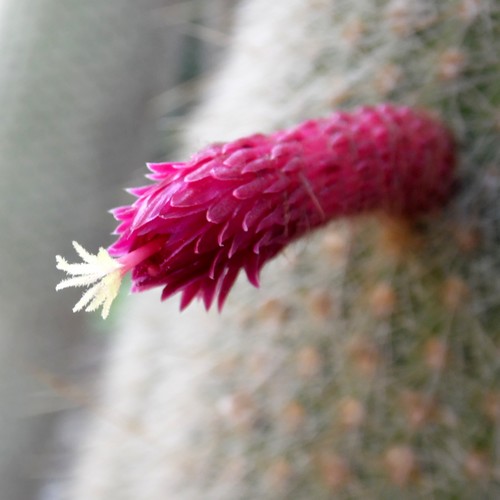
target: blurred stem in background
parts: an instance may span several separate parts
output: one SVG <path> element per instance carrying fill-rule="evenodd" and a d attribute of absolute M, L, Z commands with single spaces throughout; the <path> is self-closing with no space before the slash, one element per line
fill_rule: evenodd
<path fill-rule="evenodd" d="M 113 220 L 105 211 L 120 203 L 121 188 L 137 172 L 142 172 L 144 162 L 165 155 L 165 144 L 157 125 L 169 122 L 165 115 L 173 111 L 159 108 L 166 91 L 199 74 L 203 60 L 214 51 L 205 51 L 203 39 L 188 31 L 194 26 L 189 19 L 217 18 L 230 2 L 215 1 L 210 8 L 197 1 L 176 4 L 186 17 L 179 22 L 170 0 L 94 0 L 61 2 L 57 0 L 5 0 L 0 3 L 0 173 L 1 274 L 0 287 L 0 497 L 10 500 L 27 500 L 35 497 L 58 498 L 57 481 L 66 479 L 64 469 L 83 420 L 76 408 L 80 402 L 65 398 L 50 381 L 53 374 L 69 382 L 93 374 L 108 340 L 84 323 L 86 318 L 71 313 L 72 294 L 58 295 L 52 290 L 58 278 L 53 256 L 68 249 L 71 240 L 78 236 L 90 248 L 109 243 Z M 54 423 L 63 420 L 65 426 L 54 444 Z"/>

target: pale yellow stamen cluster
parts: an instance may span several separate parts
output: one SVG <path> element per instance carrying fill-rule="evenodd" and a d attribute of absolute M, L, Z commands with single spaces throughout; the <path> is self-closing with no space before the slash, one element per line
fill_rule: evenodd
<path fill-rule="evenodd" d="M 76 251 L 83 261 L 82 263 L 69 264 L 62 256 L 56 256 L 57 265 L 57 269 L 64 271 L 72 277 L 62 281 L 57 285 L 56 290 L 59 290 L 70 287 L 89 287 L 74 307 L 72 312 L 76 312 L 85 308 L 85 311 L 94 311 L 102 306 L 102 314 L 103 320 L 108 316 L 112 302 L 116 297 L 118 293 L 123 275 L 123 266 L 116 260 L 112 258 L 104 248 L 100 248 L 96 255 L 91 254 L 75 241 L 73 241 L 73 245 Z"/>

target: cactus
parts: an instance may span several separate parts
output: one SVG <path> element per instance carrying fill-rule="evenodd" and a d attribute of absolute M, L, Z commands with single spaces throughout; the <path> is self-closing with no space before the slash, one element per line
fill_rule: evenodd
<path fill-rule="evenodd" d="M 335 109 L 385 101 L 427 108 L 449 124 L 459 142 L 459 184 L 453 202 L 440 214 L 413 220 L 379 214 L 329 225 L 291 246 L 263 270 L 260 291 L 239 280 L 221 315 L 205 311 L 195 304 L 179 315 L 175 299 L 160 305 L 149 293 L 131 298 L 120 317 L 120 329 L 102 396 L 110 422 L 98 422 L 91 431 L 78 468 L 73 493 L 75 498 L 221 499 L 286 498 L 497 498 L 500 494 L 500 361 L 498 253 L 500 198 L 498 135 L 499 131 L 500 3 L 492 0 L 366 1 L 293 0 L 271 4 L 263 0 L 249 0 L 240 7 L 234 44 L 203 105 L 194 116 L 185 135 L 185 150 L 198 148 L 201 141 L 227 140 L 257 131 L 267 132 Z"/>

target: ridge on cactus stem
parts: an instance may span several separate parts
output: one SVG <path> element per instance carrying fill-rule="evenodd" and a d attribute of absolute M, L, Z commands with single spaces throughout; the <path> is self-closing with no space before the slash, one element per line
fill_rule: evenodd
<path fill-rule="evenodd" d="M 290 242 L 334 218 L 364 213 L 371 210 L 383 210 L 392 215 L 414 217 L 442 206 L 452 194 L 455 160 L 455 146 L 451 134 L 444 125 L 424 111 L 386 104 L 360 108 L 351 112 L 336 112 L 328 117 L 304 122 L 292 128 L 267 135 L 257 134 L 223 144 L 210 145 L 183 163 L 148 164 L 154 184 L 128 190 L 137 198 L 132 205 L 116 208 L 112 212 L 120 223 L 115 232 L 119 238 L 107 249 L 93 256 L 75 243 L 75 248 L 84 264 L 69 264 L 58 255 L 58 268 L 75 277 L 60 282 L 57 289 L 73 286 L 90 286 L 73 310 L 94 310 L 103 305 L 102 315 L 106 318 L 124 273 L 132 273 L 132 291 L 136 292 L 159 286 L 163 287 L 162 300 L 181 291 L 181 310 L 195 298 L 201 298 L 208 310 L 216 297 L 221 308 L 241 269 L 245 270 L 250 282 L 258 287 L 260 269 Z"/>

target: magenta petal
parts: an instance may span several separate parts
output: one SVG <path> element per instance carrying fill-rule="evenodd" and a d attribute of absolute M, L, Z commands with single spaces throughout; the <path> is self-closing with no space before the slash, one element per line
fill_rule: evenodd
<path fill-rule="evenodd" d="M 128 206 L 121 206 L 110 210 L 110 212 L 114 217 L 117 220 L 127 220 L 131 218 L 135 214 L 135 210 L 134 207 Z"/>
<path fill-rule="evenodd" d="M 161 189 L 156 188 L 135 202 L 134 207 L 136 210 L 135 218 L 132 220 L 130 229 L 133 230 L 137 229 L 146 223 L 160 216 L 160 215 L 167 205 L 171 197 L 176 191 L 176 186 L 169 184 Z"/>
<path fill-rule="evenodd" d="M 208 208 L 206 216 L 207 220 L 215 224 L 219 224 L 229 219 L 239 204 L 237 200 L 232 197 L 223 197 Z"/>
<path fill-rule="evenodd" d="M 252 254 L 245 263 L 244 268 L 248 279 L 251 284 L 257 288 L 260 286 L 259 277 L 261 264 L 260 266 L 260 256 L 256 254 Z"/>
<path fill-rule="evenodd" d="M 134 196 L 139 198 L 143 196 L 149 192 L 151 188 L 151 184 L 146 186 L 131 188 L 126 188 L 125 191 Z"/>
<path fill-rule="evenodd" d="M 249 162 L 245 164 L 241 170 L 242 173 L 252 173 L 259 172 L 263 170 L 269 170 L 271 166 L 272 166 L 268 157 L 261 157 Z"/>
<path fill-rule="evenodd" d="M 284 142 L 280 142 L 273 147 L 271 151 L 271 159 L 283 158 L 292 158 L 299 157 L 302 153 L 302 147 L 296 142 L 290 142 L 286 143 Z"/>
<path fill-rule="evenodd" d="M 208 275 L 210 279 L 215 279 L 218 272 L 220 273 L 220 268 L 224 269 L 223 260 L 228 258 L 225 252 L 221 250 L 221 251 L 217 252 L 217 253 L 210 267 Z"/>
<path fill-rule="evenodd" d="M 193 300 L 199 293 L 200 289 L 200 284 L 198 281 L 190 285 L 186 286 L 183 290 L 180 305 L 180 311 L 184 310 Z"/>
<path fill-rule="evenodd" d="M 256 232 L 260 232 L 269 228 L 274 225 L 278 225 L 285 226 L 285 213 L 282 206 L 278 206 L 275 210 L 260 221 L 256 228 Z"/>
<path fill-rule="evenodd" d="M 219 195 L 217 191 L 213 189 L 206 189 L 204 190 L 193 186 L 191 187 L 185 187 L 181 190 L 176 191 L 172 197 L 170 203 L 174 207 L 188 207 L 204 205 Z"/>
<path fill-rule="evenodd" d="M 146 165 L 149 170 L 154 173 L 164 174 L 168 174 L 175 173 L 175 168 L 173 167 L 173 163 L 165 162 L 167 163 L 147 163 Z"/>
<path fill-rule="evenodd" d="M 192 216 L 201 212 L 205 211 L 207 209 L 202 205 L 198 205 L 200 206 L 196 206 L 184 208 L 168 206 L 164 208 L 167 210 L 163 210 L 159 217 L 164 220 L 181 219 L 185 217 Z"/>
<path fill-rule="evenodd" d="M 253 248 L 253 252 L 257 254 L 260 254 L 261 248 L 264 247 L 270 243 L 272 239 L 272 235 L 270 232 L 266 232 L 254 245 Z"/>
<path fill-rule="evenodd" d="M 239 232 L 234 235 L 232 240 L 231 245 L 228 252 L 228 258 L 231 259 L 237 252 L 246 248 L 249 242 L 253 239 L 252 236 L 247 233 L 243 232 Z"/>
<path fill-rule="evenodd" d="M 242 174 L 240 170 L 236 168 L 223 165 L 218 165 L 212 169 L 212 177 L 217 180 L 224 181 L 232 181 L 236 180 L 237 181 L 242 178 Z"/>
<path fill-rule="evenodd" d="M 240 270 L 241 269 L 237 266 L 227 268 L 226 273 L 222 279 L 221 284 L 219 290 L 218 303 L 218 307 L 219 311 L 221 311 L 228 295 L 238 276 Z"/>
<path fill-rule="evenodd" d="M 194 251 L 198 254 L 205 254 L 211 252 L 219 247 L 217 240 L 214 236 L 214 231 L 217 231 L 213 226 L 210 231 L 206 231 L 202 233 L 202 234 L 198 239 L 195 245 Z"/>
<path fill-rule="evenodd" d="M 224 164 L 231 167 L 241 167 L 258 157 L 259 153 L 257 149 L 253 148 L 251 149 L 245 149 L 237 150 L 229 155 L 224 161 Z"/>
<path fill-rule="evenodd" d="M 271 194 L 278 193 L 285 190 L 290 185 L 290 181 L 289 180 L 286 176 L 281 176 L 283 177 L 278 178 L 267 187 L 265 189 L 263 192 L 266 194 Z"/>
<path fill-rule="evenodd" d="M 248 232 L 252 227 L 256 227 L 257 223 L 267 214 L 274 209 L 275 205 L 271 199 L 265 199 L 259 203 L 255 204 L 246 214 L 242 222 L 242 227 L 245 232 Z"/>
<path fill-rule="evenodd" d="M 184 170 L 189 167 L 189 164 L 188 164 L 184 162 L 171 162 L 173 163 L 169 163 L 169 164 L 173 170 Z"/>
<path fill-rule="evenodd" d="M 276 178 L 276 174 L 272 174 L 264 175 L 253 180 L 237 188 L 233 192 L 233 196 L 239 200 L 243 200 L 259 196 Z"/>
<path fill-rule="evenodd" d="M 220 165 L 220 160 L 214 159 L 216 160 L 211 160 L 197 168 L 186 176 L 184 180 L 188 183 L 195 182 L 206 178 L 211 176 L 212 169 Z"/>
<path fill-rule="evenodd" d="M 304 161 L 300 158 L 296 157 L 298 158 L 292 158 L 288 161 L 286 163 L 283 167 L 282 170 L 284 172 L 291 173 L 301 171 L 304 167 L 305 166 Z"/>
<path fill-rule="evenodd" d="M 217 281 L 208 279 L 210 280 L 205 280 L 205 284 L 202 291 L 201 290 L 202 299 L 204 303 L 206 309 L 209 310 L 215 297 L 216 290 L 217 286 Z"/>
<path fill-rule="evenodd" d="M 219 232 L 217 240 L 219 245 L 219 246 L 223 246 L 224 242 L 228 239 L 230 234 L 230 230 L 232 229 L 232 225 L 231 221 L 226 221 L 222 228 Z"/>

